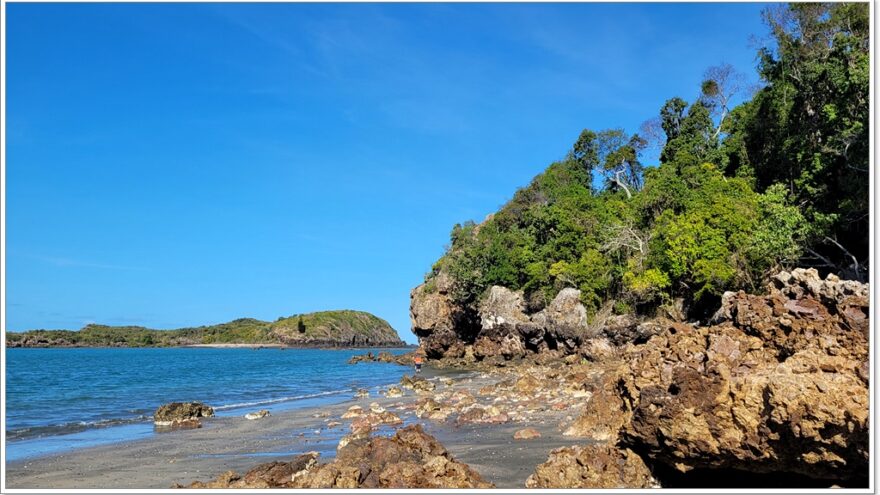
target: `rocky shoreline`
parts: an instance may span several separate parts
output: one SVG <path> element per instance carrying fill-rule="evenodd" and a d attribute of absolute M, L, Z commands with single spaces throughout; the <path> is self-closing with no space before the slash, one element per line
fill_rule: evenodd
<path fill-rule="evenodd" d="M 533 488 L 692 488 L 867 487 L 869 454 L 868 285 L 829 277 L 822 279 L 811 269 L 777 274 L 766 294 L 727 293 L 712 319 L 702 324 L 663 317 L 640 320 L 609 316 L 602 326 L 587 328 L 572 293 L 561 294 L 543 313 L 527 315 L 512 291 L 494 287 L 481 309 L 481 329 L 465 341 L 450 320 L 455 309 L 413 298 L 413 319 L 428 359 L 425 376 L 404 377 L 400 384 L 384 388 L 378 397 L 362 390 L 352 401 L 334 407 L 258 416 L 257 421 L 240 418 L 204 419 L 204 428 L 176 431 L 151 441 L 153 452 L 176 451 L 174 462 L 196 466 L 141 486 L 211 488 L 416 488 L 528 487 Z M 273 451 L 261 463 L 242 455 L 233 464 L 197 460 L 194 449 L 252 448 L 254 438 L 270 439 Z M 93 453 L 77 454 L 70 465 L 53 458 L 33 462 L 37 471 L 63 468 L 88 472 Z M 108 449 L 107 465 L 91 467 L 106 474 L 115 462 L 144 454 L 132 448 Z M 381 353 L 352 358 L 352 363 L 408 364 L 409 356 L 398 358 Z M 11 487 L 35 486 L 18 465 L 12 465 Z M 146 466 L 145 471 L 168 472 L 167 465 Z M 442 375 L 444 369 L 459 370 L 457 375 Z"/>
<path fill-rule="evenodd" d="M 571 444 L 548 451 L 521 486 L 534 488 L 773 487 L 867 487 L 869 454 L 868 286 L 830 276 L 822 281 L 813 270 L 796 270 L 776 275 L 766 295 L 727 293 L 712 320 L 704 325 L 662 318 L 602 328 L 592 334 L 574 333 L 584 312 L 572 307 L 570 294 L 562 294 L 544 312 L 526 318 L 514 293 L 494 287 L 481 308 L 482 330 L 472 342 L 437 346 L 438 340 L 426 339 L 435 359 L 439 348 L 446 350 L 433 363 L 481 370 L 488 383 L 475 390 L 449 380 L 433 381 L 410 376 L 384 393 L 389 397 L 401 397 L 402 388 L 414 391 L 415 399 L 394 404 L 397 411 L 410 411 L 423 424 L 439 423 L 459 428 L 475 425 L 487 430 L 515 424 L 514 443 L 542 437 L 534 426 L 551 422 Z M 454 457 L 418 426 L 406 426 L 390 438 L 370 435 L 380 425 L 403 425 L 401 417 L 374 403 L 368 411 L 355 405 L 338 419 L 349 420 L 349 434 L 340 441 L 337 458 L 331 464 L 319 464 L 310 453 L 294 459 L 281 479 L 262 475 L 275 468 L 265 463 L 241 476 L 226 473 L 210 483 L 196 482 L 191 487 L 399 488 L 403 487 L 466 488 L 494 486 L 478 472 Z M 563 338 L 564 346 L 530 352 L 526 341 L 542 318 L 555 322 L 563 335 L 581 335 L 581 339 Z M 414 299 L 414 321 L 424 316 Z M 437 455 L 442 457 L 425 457 L 426 448 Z"/>

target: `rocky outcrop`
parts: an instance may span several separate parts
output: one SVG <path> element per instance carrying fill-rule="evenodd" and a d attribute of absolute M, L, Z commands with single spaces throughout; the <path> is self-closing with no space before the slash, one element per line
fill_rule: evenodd
<path fill-rule="evenodd" d="M 829 277 L 821 281 L 814 270 L 798 270 L 776 276 L 767 296 L 725 293 L 721 307 L 709 328 L 669 322 L 664 330 L 642 346 L 628 348 L 630 373 L 622 390 L 633 415 L 624 432 L 624 443 L 684 473 L 692 469 L 738 469 L 751 472 L 797 473 L 815 478 L 850 479 L 868 476 L 868 394 L 867 285 Z"/>
<path fill-rule="evenodd" d="M 319 455 L 314 451 L 295 457 L 292 461 L 286 462 L 275 461 L 258 465 L 251 469 L 243 477 L 232 471 L 228 471 L 217 477 L 214 481 L 206 482 L 193 482 L 188 488 L 203 489 L 244 488 L 283 488 L 288 487 L 298 478 L 302 476 L 315 466 Z M 177 485 L 172 488 L 186 488 L 181 485 Z"/>
<path fill-rule="evenodd" d="M 172 428 L 197 428 L 201 426 L 200 422 L 200 418 L 210 417 L 214 416 L 213 408 L 199 402 L 192 402 L 186 403 L 174 402 L 160 406 L 154 414 L 154 424 L 159 427 Z"/>
<path fill-rule="evenodd" d="M 629 371 L 625 366 L 609 366 L 607 370 L 600 374 L 589 383 L 588 390 L 590 394 L 585 402 L 583 412 L 564 432 L 565 436 L 587 438 L 597 441 L 615 443 L 618 439 L 618 435 L 621 429 L 630 420 L 630 412 L 627 404 L 621 396 L 620 382 Z"/>
<path fill-rule="evenodd" d="M 659 486 L 641 457 L 628 449 L 618 449 L 608 444 L 598 445 L 565 447 L 553 450 L 546 462 L 538 466 L 535 471 L 526 481 L 526 488 L 651 488 Z"/>
<path fill-rule="evenodd" d="M 468 466 L 453 459 L 446 449 L 433 437 L 425 433 L 419 425 L 413 425 L 400 430 L 392 437 L 353 436 L 340 443 L 335 460 L 326 464 L 316 464 L 318 455 L 314 452 L 298 456 L 290 462 L 274 462 L 258 465 L 242 477 L 231 471 L 224 473 L 212 482 L 193 482 L 189 488 L 304 488 L 308 489 L 337 488 L 349 489 L 364 488 L 492 488 L 492 484 L 487 482 L 475 471 Z"/>
<path fill-rule="evenodd" d="M 464 365 L 482 361 L 493 363 L 539 354 L 558 353 L 562 355 L 573 353 L 585 341 L 597 336 L 600 332 L 587 324 L 587 311 L 580 301 L 580 291 L 572 288 L 563 289 L 546 308 L 531 315 L 527 314 L 523 294 L 500 286 L 492 286 L 482 299 L 474 315 L 468 316 L 468 308 L 459 308 L 453 303 L 448 291 L 451 286 L 450 278 L 441 273 L 432 279 L 431 285 L 424 284 L 414 289 L 411 295 L 411 319 L 414 333 L 419 337 L 420 345 L 430 359 L 443 359 L 447 365 Z"/>
<path fill-rule="evenodd" d="M 411 366 L 413 363 L 414 353 L 410 352 L 399 354 L 393 354 L 387 351 L 381 351 L 374 355 L 372 351 L 366 352 L 368 353 L 353 356 L 349 359 L 348 364 L 355 364 L 363 362 L 374 362 L 392 364 L 396 364 L 406 366 Z"/>
<path fill-rule="evenodd" d="M 427 393 L 433 391 L 436 387 L 435 383 L 424 378 L 424 377 L 403 375 L 400 382 L 402 388 L 413 390 L 419 393 Z"/>

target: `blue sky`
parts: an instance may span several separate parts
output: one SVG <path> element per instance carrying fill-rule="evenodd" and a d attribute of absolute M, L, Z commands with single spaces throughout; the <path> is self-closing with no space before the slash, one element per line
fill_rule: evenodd
<path fill-rule="evenodd" d="M 90 322 L 170 328 L 215 323 L 246 316 L 270 320 L 295 313 L 342 308 L 366 310 L 388 320 L 407 341 L 415 341 L 409 329 L 409 293 L 443 251 L 453 224 L 489 215 L 554 160 L 562 157 L 583 128 L 623 127 L 633 132 L 670 97 L 695 98 L 704 68 L 726 61 L 756 80 L 753 36 L 766 36 L 758 4 L 71 4 L 7 4 L 7 142 L 6 181 L 7 329 L 78 328 Z"/>

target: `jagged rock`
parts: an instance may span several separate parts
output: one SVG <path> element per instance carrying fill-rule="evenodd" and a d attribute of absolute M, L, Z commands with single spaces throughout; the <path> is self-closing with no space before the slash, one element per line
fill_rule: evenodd
<path fill-rule="evenodd" d="M 371 351 L 364 354 L 352 356 L 349 360 L 347 364 L 355 364 L 363 362 L 373 362 L 395 364 L 406 366 L 410 366 L 413 361 L 414 353 L 410 352 L 396 355 L 386 351 L 380 351 L 379 353 L 374 355 Z"/>
<path fill-rule="evenodd" d="M 400 383 L 402 388 L 409 389 L 422 393 L 427 393 L 432 391 L 436 388 L 436 384 L 424 378 L 417 376 L 412 376 L 404 375 L 402 378 Z"/>
<path fill-rule="evenodd" d="M 587 313 L 580 301 L 580 291 L 572 288 L 565 288 L 559 292 L 547 308 L 531 316 L 531 322 L 544 329 L 545 333 L 551 335 L 560 344 L 564 345 L 568 349 L 573 349 L 585 338 L 595 337 L 587 322 Z"/>
<path fill-rule="evenodd" d="M 591 394 L 585 405 L 582 413 L 564 432 L 564 436 L 587 437 L 599 441 L 616 442 L 620 429 L 630 420 L 630 413 L 620 395 L 617 385 L 622 373 L 628 372 L 624 367 L 619 369 L 609 370 L 599 376 L 594 384 L 590 384 Z"/>
<path fill-rule="evenodd" d="M 419 425 L 411 425 L 398 431 L 393 437 L 365 438 L 352 440 L 338 450 L 336 459 L 332 463 L 320 465 L 293 480 L 287 487 L 294 488 L 455 488 L 492 488 L 492 484 L 487 482 L 476 472 L 465 464 L 455 461 L 442 445 L 431 436 L 425 433 Z"/>
<path fill-rule="evenodd" d="M 247 413 L 245 416 L 246 419 L 251 420 L 261 419 L 270 415 L 270 412 L 267 410 L 261 410 L 255 412 Z"/>
<path fill-rule="evenodd" d="M 435 421 L 445 421 L 452 412 L 452 409 L 441 404 L 431 398 L 421 399 L 417 404 L 415 412 L 418 417 Z"/>
<path fill-rule="evenodd" d="M 353 420 L 350 426 L 351 431 L 354 432 L 366 430 L 368 431 L 376 428 L 381 425 L 397 425 L 402 424 L 401 418 L 394 414 L 388 411 L 383 410 L 380 412 L 372 412 L 359 416 Z"/>
<path fill-rule="evenodd" d="M 806 269 L 778 275 L 770 294 L 763 297 L 731 292 L 725 295 L 712 327 L 697 327 L 673 322 L 644 345 L 628 349 L 631 372 L 622 387 L 624 398 L 633 411 L 632 420 L 624 431 L 624 443 L 638 447 L 652 458 L 684 472 L 694 468 L 739 469 L 752 472 L 784 472 L 829 479 L 854 479 L 868 476 L 868 387 L 862 371 L 868 355 L 868 341 L 861 327 L 850 325 L 840 313 L 840 306 L 866 304 L 867 300 L 852 301 L 867 293 L 866 285 L 827 279 L 823 281 Z"/>
<path fill-rule="evenodd" d="M 650 337 L 656 334 L 664 328 L 662 324 L 658 326 L 658 322 L 666 321 L 665 317 L 646 321 L 641 321 L 633 315 L 616 315 L 607 319 L 606 323 L 601 331 L 615 346 L 621 346 L 630 343 L 634 343 L 638 344 L 646 342 Z"/>
<path fill-rule="evenodd" d="M 526 488 L 653 488 L 658 486 L 644 462 L 639 456 L 629 449 L 620 450 L 607 445 L 576 446 L 559 448 L 552 451 L 547 461 L 537 467 L 535 471 L 526 481 Z"/>
<path fill-rule="evenodd" d="M 448 295 L 452 285 L 452 279 L 442 271 L 429 281 L 414 288 L 411 293 L 410 314 L 412 330 L 419 338 L 421 347 L 429 359 L 438 359 L 444 357 L 450 349 L 461 343 L 460 337 L 456 332 L 456 328 L 461 326 L 462 321 L 465 317 L 463 309 L 456 306 Z"/>
<path fill-rule="evenodd" d="M 616 354 L 616 350 L 609 339 L 605 338 L 592 338 L 583 342 L 578 350 L 578 354 L 585 359 L 596 362 L 603 361 L 613 358 Z"/>
<path fill-rule="evenodd" d="M 357 355 L 353 356 L 349 359 L 348 364 L 355 364 L 361 362 L 369 362 L 377 360 L 371 351 L 361 355 Z"/>
<path fill-rule="evenodd" d="M 154 425 L 162 427 L 200 427 L 201 425 L 197 418 L 214 417 L 213 408 L 199 402 L 192 402 L 186 403 L 174 402 L 160 406 L 154 414 Z M 197 422 L 198 426 L 194 426 Z"/>
<path fill-rule="evenodd" d="M 390 398 L 396 398 L 401 397 L 403 396 L 403 392 L 401 388 L 397 386 L 390 386 L 385 393 L 385 397 Z"/>
<path fill-rule="evenodd" d="M 528 322 L 530 318 L 523 312 L 524 306 L 523 295 L 521 291 L 512 291 L 502 286 L 492 286 L 481 303 L 479 309 L 482 331 L 488 331 L 502 329 L 509 332 L 514 330 L 517 324 Z"/>
<path fill-rule="evenodd" d="M 476 423 L 491 423 L 495 424 L 508 422 L 510 418 L 506 412 L 502 412 L 497 406 L 492 405 L 487 407 L 475 406 L 467 408 L 457 417 L 457 424 Z"/>
<path fill-rule="evenodd" d="M 359 417 L 364 414 L 363 409 L 361 406 L 354 405 L 349 408 L 341 417 L 343 419 L 351 419 Z"/>
<path fill-rule="evenodd" d="M 370 394 L 368 389 L 358 389 L 354 395 L 354 398 L 368 398 Z"/>
<path fill-rule="evenodd" d="M 213 482 L 193 482 L 188 488 L 205 489 L 232 488 L 284 488 L 289 486 L 294 480 L 303 475 L 315 466 L 318 455 L 315 451 L 298 456 L 289 462 L 271 462 L 258 465 L 247 472 L 243 477 L 232 471 L 228 471 L 217 477 Z M 178 484 L 175 488 L 185 488 Z"/>
<path fill-rule="evenodd" d="M 540 432 L 533 428 L 525 428 L 515 432 L 513 438 L 517 440 L 528 440 L 538 438 L 542 437 L 541 436 Z"/>

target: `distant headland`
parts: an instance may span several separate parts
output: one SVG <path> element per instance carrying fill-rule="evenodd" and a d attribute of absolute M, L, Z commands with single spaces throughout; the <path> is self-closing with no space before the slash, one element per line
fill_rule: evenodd
<path fill-rule="evenodd" d="M 169 330 L 159 330 L 136 326 L 113 326 L 90 324 L 77 331 L 71 330 L 32 330 L 24 332 L 6 332 L 6 347 L 172 347 L 195 346 L 224 347 L 238 346 L 293 347 L 399 347 L 406 346 L 397 333 L 386 321 L 366 312 L 350 310 L 335 310 L 293 315 L 270 322 L 249 318 L 243 318 L 215 325 Z"/>

